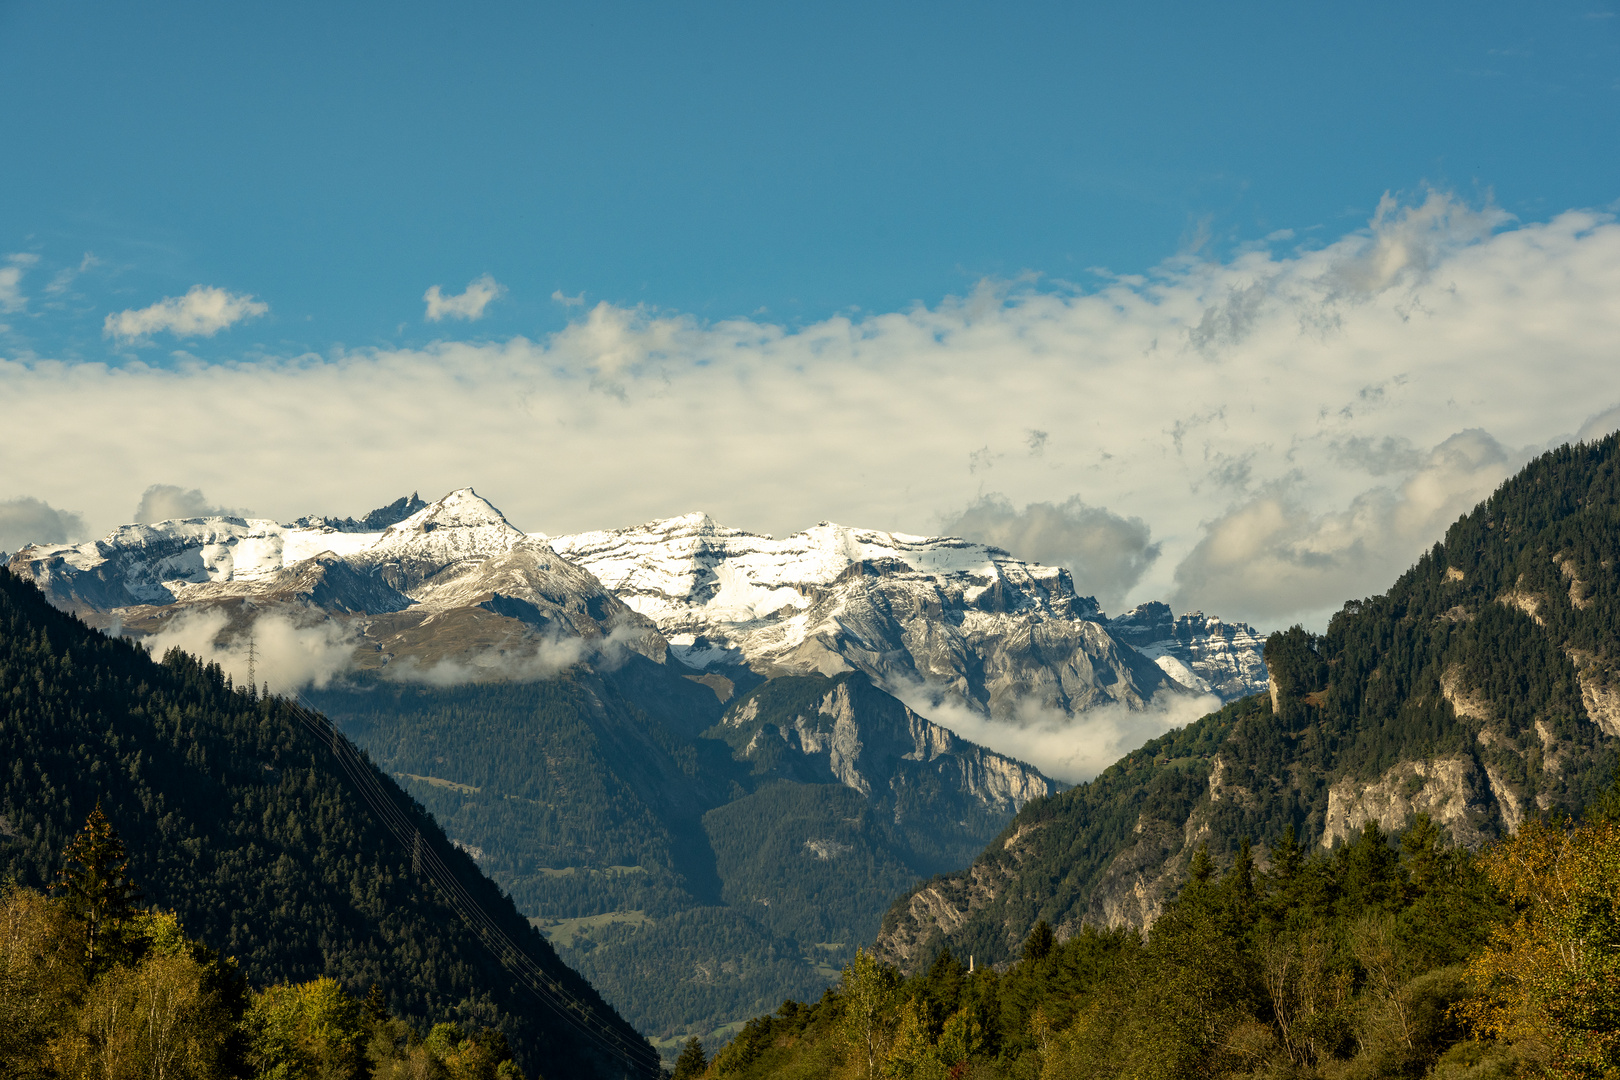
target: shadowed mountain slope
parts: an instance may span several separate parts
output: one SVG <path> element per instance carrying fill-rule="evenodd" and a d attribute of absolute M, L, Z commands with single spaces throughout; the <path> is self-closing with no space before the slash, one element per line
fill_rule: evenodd
<path fill-rule="evenodd" d="M 177 652 L 159 665 L 134 643 L 107 638 L 51 607 L 33 584 L 0 573 L 0 873 L 35 887 L 49 886 L 69 838 L 98 802 L 123 837 L 134 877 L 151 905 L 175 909 L 187 931 L 237 961 L 246 977 L 259 984 L 331 975 L 360 995 L 377 982 L 395 1013 L 420 1022 L 450 1016 L 469 1026 L 502 1029 L 529 1074 L 619 1077 L 657 1070 L 652 1049 L 532 930 L 507 897 L 448 841 L 432 819 L 384 775 L 361 778 L 418 835 L 422 850 L 409 850 L 380 822 L 353 775 L 340 769 L 329 737 L 311 729 L 282 699 L 259 699 L 232 688 L 220 672 Z M 551 987 L 548 1005 L 501 964 L 420 869 L 425 860 L 444 864 L 451 887 L 477 906 Z"/>
<path fill-rule="evenodd" d="M 1244 836 L 1271 845 L 1291 826 L 1303 842 L 1329 847 L 1353 837 L 1367 819 L 1397 830 L 1417 812 L 1427 813 L 1459 843 L 1471 847 L 1511 830 L 1533 815 L 1576 812 L 1608 784 L 1614 772 L 1620 720 L 1620 435 L 1560 449 L 1539 458 L 1463 519 L 1384 595 L 1348 602 L 1319 638 L 1298 629 L 1273 635 L 1265 648 L 1272 692 L 1244 699 L 1121 760 L 1091 783 L 1028 805 L 969 869 L 920 886 L 890 908 L 878 944 L 881 955 L 908 967 L 927 962 L 941 947 L 995 961 L 1009 958 L 1040 918 L 1067 936 L 1082 926 L 1148 925 L 1181 885 L 1194 850 L 1206 841 L 1216 858 L 1233 853 Z"/>

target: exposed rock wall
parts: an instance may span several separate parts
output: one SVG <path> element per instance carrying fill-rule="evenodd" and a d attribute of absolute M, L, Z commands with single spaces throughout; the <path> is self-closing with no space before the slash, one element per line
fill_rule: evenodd
<path fill-rule="evenodd" d="M 1491 837 L 1488 828 L 1496 784 L 1485 785 L 1479 766 L 1468 756 L 1399 762 L 1374 782 L 1359 782 L 1347 776 L 1329 787 L 1321 845 L 1328 848 L 1353 839 L 1368 819 L 1373 821 L 1390 833 L 1403 829 L 1417 813 L 1425 813 L 1448 831 L 1456 844 L 1475 849 Z"/>

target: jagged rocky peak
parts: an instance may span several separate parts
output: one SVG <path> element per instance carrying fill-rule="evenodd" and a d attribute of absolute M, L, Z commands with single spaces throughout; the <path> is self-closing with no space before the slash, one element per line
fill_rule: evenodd
<path fill-rule="evenodd" d="M 385 529 L 373 544 L 355 556 L 360 565 L 393 567 L 401 575 L 396 587 L 407 591 L 453 567 L 478 563 L 505 554 L 521 543 L 551 553 L 542 540 L 530 539 L 506 519 L 502 512 L 470 488 L 458 489 Z"/>
<path fill-rule="evenodd" d="M 1097 607 L 1093 598 L 1076 596 L 1066 570 L 1024 563 L 997 549 L 951 537 L 932 537 L 854 528 L 827 521 L 783 539 L 719 525 L 705 513 L 695 513 L 619 530 L 587 532 L 549 538 L 558 553 L 586 567 L 632 606 L 672 629 L 700 630 L 708 625 L 753 623 L 805 611 L 829 590 L 841 584 L 876 578 L 900 579 L 945 590 L 949 602 L 986 609 L 1041 609 L 1070 617 L 1096 617 Z"/>
<path fill-rule="evenodd" d="M 419 511 L 428 505 L 416 491 L 410 497 L 402 497 L 389 504 L 369 512 L 358 519 L 352 517 L 342 518 L 320 515 L 307 515 L 291 523 L 289 527 L 310 528 L 323 528 L 338 532 L 359 533 L 379 532 Z"/>
<path fill-rule="evenodd" d="M 1246 623 L 1225 621 L 1198 611 L 1175 616 L 1169 606 L 1160 602 L 1147 602 L 1106 621 L 1109 633 L 1151 659 L 1168 674 L 1189 688 L 1216 693 L 1226 702 L 1267 690 L 1268 682 L 1263 656 L 1265 636 Z"/>
<path fill-rule="evenodd" d="M 522 532 L 512 525 L 498 508 L 480 496 L 470 487 L 455 490 L 433 503 L 426 505 L 384 530 L 385 534 L 406 535 L 425 534 L 441 528 L 488 529 L 507 536 L 522 537 Z"/>

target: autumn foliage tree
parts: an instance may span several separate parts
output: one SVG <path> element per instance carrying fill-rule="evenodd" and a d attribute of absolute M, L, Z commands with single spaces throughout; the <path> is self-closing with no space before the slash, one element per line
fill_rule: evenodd
<path fill-rule="evenodd" d="M 1495 931 L 1488 947 L 1470 961 L 1467 977 L 1478 993 L 1465 1007 L 1480 1034 L 1520 1044 L 1554 1076 L 1568 1079 L 1611 1076 L 1620 1068 L 1620 821 L 1601 817 L 1582 824 L 1531 822 L 1483 855 L 1486 872 L 1518 908 L 1517 920 Z"/>

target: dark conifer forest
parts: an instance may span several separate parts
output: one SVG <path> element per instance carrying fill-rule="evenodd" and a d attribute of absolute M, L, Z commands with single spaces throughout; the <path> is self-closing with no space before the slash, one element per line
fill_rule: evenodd
<path fill-rule="evenodd" d="M 220 672 L 177 652 L 157 663 L 137 644 L 104 636 L 50 607 L 31 584 L 0 573 L 0 876 L 17 888 L 44 890 L 55 881 L 69 843 L 98 805 L 127 848 L 129 873 L 147 909 L 172 913 L 185 934 L 232 963 L 251 988 L 302 984 L 325 978 L 354 996 L 378 987 L 377 1008 L 421 1027 L 441 1022 L 500 1033 L 526 1074 L 622 1076 L 657 1070 L 656 1055 L 556 954 L 467 856 L 448 843 L 433 819 L 386 777 L 368 768 L 367 790 L 382 791 L 424 845 L 413 851 L 388 829 L 340 763 L 330 736 L 309 725 L 292 703 L 233 688 Z M 493 930 L 477 935 L 453 906 L 444 886 L 453 883 L 490 921 Z M 532 978 L 522 981 L 485 944 L 493 931 L 519 951 Z M 421 871 L 425 862 L 441 865 L 451 877 L 437 884 Z"/>

